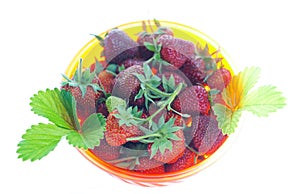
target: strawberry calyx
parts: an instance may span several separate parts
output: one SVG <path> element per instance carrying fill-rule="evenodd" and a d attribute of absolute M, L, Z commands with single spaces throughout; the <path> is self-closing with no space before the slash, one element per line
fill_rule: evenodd
<path fill-rule="evenodd" d="M 62 75 L 66 80 L 67 81 L 63 81 L 61 85 L 64 86 L 69 85 L 67 86 L 75 87 L 79 87 L 81 91 L 82 95 L 82 97 L 84 97 L 87 91 L 87 87 L 92 87 L 95 93 L 99 91 L 105 91 L 102 89 L 100 87 L 97 83 L 93 83 L 93 81 L 96 77 L 96 75 L 95 71 L 91 72 L 89 68 L 88 68 L 83 71 L 82 64 L 82 59 L 80 59 L 78 67 L 72 79 L 68 78 L 66 75 L 62 74 Z"/>
<path fill-rule="evenodd" d="M 159 151 L 163 154 L 167 149 L 171 151 L 172 151 L 172 140 L 177 141 L 182 140 L 174 133 L 177 131 L 183 129 L 183 126 L 174 126 L 175 118 L 170 118 L 166 123 L 164 116 L 161 116 L 158 122 L 158 123 L 153 122 L 150 130 L 147 131 L 146 135 L 135 137 L 127 138 L 127 141 L 139 141 L 143 143 L 152 144 L 151 148 L 151 152 L 150 159 Z"/>
<path fill-rule="evenodd" d="M 159 71 L 161 74 L 163 66 L 170 66 L 171 64 L 161 58 L 161 54 L 162 44 L 158 44 L 156 38 L 153 38 L 153 43 L 148 42 L 144 42 L 144 45 L 148 50 L 153 52 L 154 53 L 152 57 L 145 62 L 147 64 L 152 64 L 154 66 L 158 66 Z"/>

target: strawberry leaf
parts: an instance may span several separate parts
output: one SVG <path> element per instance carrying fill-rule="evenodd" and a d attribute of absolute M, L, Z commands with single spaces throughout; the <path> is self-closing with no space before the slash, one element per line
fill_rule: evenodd
<path fill-rule="evenodd" d="M 31 98 L 31 102 L 30 104 L 34 113 L 38 115 L 46 118 L 53 123 L 59 127 L 67 129 L 79 129 L 79 123 L 77 118 L 76 109 L 76 103 L 74 98 L 71 93 L 64 90 L 60 90 L 56 88 L 53 90 L 48 89 L 45 91 L 40 91 Z"/>
<path fill-rule="evenodd" d="M 156 50 L 155 46 L 152 44 L 148 42 L 144 42 L 144 46 L 150 51 L 155 52 Z"/>
<path fill-rule="evenodd" d="M 254 86 L 258 80 L 260 72 L 260 69 L 256 67 L 252 67 L 244 69 L 245 70 L 234 76 L 229 84 L 222 93 L 222 97 L 225 103 L 226 104 L 221 104 L 217 103 L 212 106 L 214 112 L 217 117 L 218 125 L 222 130 L 223 134 L 230 134 L 234 132 L 237 127 L 239 119 L 241 116 L 242 111 L 246 110 L 258 116 L 268 116 L 270 112 L 274 112 L 281 108 L 285 106 L 285 99 L 279 91 L 273 86 L 263 86 L 251 92 L 250 91 Z"/>
<path fill-rule="evenodd" d="M 126 103 L 125 100 L 122 99 L 115 96 L 111 96 L 109 97 L 108 97 L 105 103 L 106 103 L 106 106 L 109 112 L 111 112 L 117 108 L 117 107 L 121 106 L 126 107 Z"/>
<path fill-rule="evenodd" d="M 212 107 L 214 111 L 214 113 L 217 115 L 218 127 L 223 130 L 222 131 L 223 134 L 230 134 L 234 132 L 237 125 L 241 116 L 241 112 L 243 111 L 233 111 L 225 106 L 221 104 L 216 104 Z"/>
<path fill-rule="evenodd" d="M 49 154 L 57 145 L 61 138 L 71 132 L 71 130 L 64 129 L 52 124 L 37 124 L 39 125 L 34 125 L 29 129 L 26 132 L 22 137 L 23 139 L 18 145 L 19 149 L 18 147 L 17 153 L 19 154 L 18 158 L 20 158 L 24 161 L 29 160 L 33 161 L 38 160 Z"/>
<path fill-rule="evenodd" d="M 268 116 L 270 112 L 275 112 L 279 109 L 284 107 L 287 104 L 285 103 L 286 99 L 283 97 L 281 92 L 277 90 L 277 88 L 273 86 L 262 86 L 247 95 L 241 105 L 241 108 L 250 112 L 258 116 Z"/>
<path fill-rule="evenodd" d="M 67 134 L 66 138 L 70 144 L 78 148 L 91 149 L 92 149 L 100 144 L 100 139 L 102 139 L 104 135 L 105 127 L 106 124 L 105 119 L 102 114 L 98 114 L 94 113 L 89 116 L 85 121 L 82 126 L 81 131 L 74 131 L 74 130 Z"/>

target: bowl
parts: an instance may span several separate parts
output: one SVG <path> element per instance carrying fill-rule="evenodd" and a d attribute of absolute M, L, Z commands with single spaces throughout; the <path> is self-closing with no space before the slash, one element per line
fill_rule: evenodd
<path fill-rule="evenodd" d="M 160 186 L 169 184 L 179 182 L 203 170 L 218 160 L 223 153 L 224 153 L 234 140 L 237 134 L 233 134 L 229 136 L 224 135 L 218 145 L 213 149 L 205 153 L 198 154 L 193 165 L 183 169 L 161 173 L 144 173 L 133 170 L 128 167 L 121 167 L 115 163 L 103 159 L 96 154 L 95 155 L 95 150 L 90 150 L 78 149 L 81 154 L 90 162 L 100 169 L 126 182 L 144 186 Z M 174 22 L 152 20 L 154 21 L 138 21 L 125 24 L 116 27 L 116 28 L 125 32 L 131 39 L 136 40 L 143 30 L 152 31 L 156 31 L 161 26 L 170 28 L 173 32 L 175 38 L 187 40 L 198 46 L 202 52 L 200 55 L 210 54 L 219 68 L 221 66 L 227 69 L 233 75 L 233 66 L 228 55 L 226 53 L 217 42 L 202 32 L 194 28 Z M 79 63 L 81 58 L 84 69 L 90 67 L 97 61 L 106 61 L 105 57 L 101 56 L 103 49 L 99 41 L 99 37 L 104 38 L 113 28 L 99 34 L 84 46 L 75 56 L 67 68 L 66 73 L 67 76 L 72 77 Z M 188 121 L 188 115 L 185 123 L 187 128 L 190 128 L 196 120 Z M 210 87 L 206 85 L 200 85 L 208 91 L 213 91 Z M 164 164 L 164 169 L 166 169 L 169 164 Z M 192 85 L 199 85 L 194 83 L 189 83 Z M 168 68 L 164 71 L 171 71 Z M 217 137 L 215 137 L 215 141 L 217 141 Z M 194 151 L 192 147 L 190 151 Z M 208 56 L 201 56 L 204 58 Z M 198 116 L 203 115 L 199 113 Z M 178 69 L 177 71 L 182 71 Z"/>

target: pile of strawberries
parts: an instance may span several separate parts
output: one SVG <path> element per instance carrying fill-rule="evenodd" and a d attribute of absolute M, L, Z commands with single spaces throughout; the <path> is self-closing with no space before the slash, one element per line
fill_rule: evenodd
<path fill-rule="evenodd" d="M 91 114 L 96 112 L 104 115 L 106 119 L 106 129 L 105 134 L 99 145 L 90 151 L 102 160 L 118 167 L 146 174 L 158 174 L 182 170 L 192 166 L 202 161 L 217 150 L 227 138 L 218 127 L 218 123 L 211 107 L 213 103 L 222 101 L 220 93 L 229 83 L 231 79 L 231 72 L 222 65 L 222 58 L 217 58 L 217 52 L 210 53 L 208 47 L 198 45 L 186 40 L 176 38 L 170 28 L 162 26 L 156 21 L 155 31 L 147 32 L 144 23 L 143 27 L 144 31 L 137 36 L 137 41 L 130 38 L 124 31 L 117 29 L 112 29 L 104 37 L 96 36 L 103 48 L 101 55 L 105 57 L 103 61 L 97 61 L 87 69 L 78 68 L 72 79 L 67 79 L 62 87 L 72 93 L 76 100 L 78 117 L 81 123 Z M 112 100 L 111 104 L 117 104 L 116 106 L 108 107 L 108 99 Z M 124 103 L 117 103 L 117 100 Z"/>

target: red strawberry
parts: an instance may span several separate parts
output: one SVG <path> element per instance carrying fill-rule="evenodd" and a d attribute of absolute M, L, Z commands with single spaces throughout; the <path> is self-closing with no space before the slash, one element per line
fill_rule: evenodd
<path fill-rule="evenodd" d="M 135 167 L 135 171 L 138 172 L 145 174 L 161 174 L 165 172 L 164 168 L 164 164 L 161 162 L 157 161 L 153 159 L 149 159 L 149 157 L 142 157 L 140 158 L 139 159 L 139 165 L 138 163 Z"/>
<path fill-rule="evenodd" d="M 159 150 L 153 157 L 153 159 L 165 163 L 173 163 L 177 161 L 177 159 L 181 157 L 185 148 L 184 137 L 183 131 L 181 130 L 177 130 L 177 131 L 173 133 L 178 136 L 181 139 L 179 140 L 171 140 L 172 144 L 172 150 L 166 149 L 164 153 L 162 154 Z M 148 151 L 150 154 L 151 156 L 151 148 L 153 144 L 148 144 Z"/>
<path fill-rule="evenodd" d="M 207 79 L 207 82 L 208 86 L 212 89 L 216 89 L 220 91 L 224 91 L 222 90 L 227 87 L 231 80 L 231 74 L 229 70 L 225 68 L 221 68 L 217 70 Z"/>
<path fill-rule="evenodd" d="M 165 165 L 165 168 L 166 172 L 174 172 L 188 168 L 194 165 L 195 163 L 195 159 L 197 156 L 196 154 L 188 149 L 185 149 L 184 153 L 183 153 L 182 157 L 179 158 L 175 163 L 171 164 L 169 164 Z"/>
<path fill-rule="evenodd" d="M 94 155 L 103 160 L 114 160 L 118 158 L 119 158 L 120 154 L 120 148 L 122 147 L 115 146 L 111 146 L 107 143 L 105 139 L 101 139 L 100 141 L 100 145 L 96 147 L 95 148 L 90 150 Z"/>
<path fill-rule="evenodd" d="M 218 123 L 215 117 L 216 116 L 208 115 L 199 115 L 201 116 L 197 116 L 193 117 L 192 125 L 191 127 L 191 131 L 193 138 L 192 143 L 191 145 L 198 151 L 200 155 L 203 155 L 214 148 L 214 146 L 218 146 L 221 140 L 223 135 L 221 129 L 218 128 Z"/>
<path fill-rule="evenodd" d="M 193 43 L 188 41 L 177 38 L 167 35 L 161 35 L 158 40 L 158 44 L 162 44 L 161 54 L 161 58 L 164 60 L 168 62 L 177 68 L 180 68 L 187 60 L 193 56 L 195 51 L 195 47 Z"/>
<path fill-rule="evenodd" d="M 97 113 L 101 113 L 103 116 L 107 117 L 109 113 L 106 106 L 105 101 L 103 101 L 103 97 L 102 99 L 99 99 L 96 106 L 97 110 L 96 111 Z"/>
<path fill-rule="evenodd" d="M 89 68 L 85 69 L 87 70 L 82 71 L 82 62 L 81 60 L 78 68 L 75 73 L 73 78 L 71 79 L 64 75 L 65 80 L 67 81 L 62 82 L 62 88 L 66 90 L 71 92 L 71 93 L 74 97 L 76 101 L 76 105 L 77 115 L 81 122 L 81 123 L 90 115 L 96 112 L 96 100 L 104 93 L 100 92 L 99 81 L 96 76 L 94 72 L 90 72 Z"/>
<path fill-rule="evenodd" d="M 206 114 L 209 112 L 210 108 L 210 104 L 208 98 L 208 94 L 206 90 L 201 86 L 190 86 L 192 87 L 185 88 L 172 103 L 172 107 L 177 111 L 186 114 Z"/>
<path fill-rule="evenodd" d="M 137 65 L 142 66 L 142 65 L 144 61 L 141 59 L 136 58 L 132 59 L 131 58 L 126 60 L 122 63 L 124 65 L 125 69 L 126 69 L 132 66 Z"/>
<path fill-rule="evenodd" d="M 103 41 L 104 48 L 103 53 L 105 57 L 108 64 L 119 64 L 126 59 L 130 58 L 134 58 L 138 53 L 138 44 L 129 37 L 124 31 L 117 29 L 112 29 L 106 36 Z"/>
<path fill-rule="evenodd" d="M 146 25 L 143 21 L 143 27 L 144 31 L 143 32 L 139 34 L 137 41 L 139 45 L 139 51 L 140 55 L 144 60 L 148 60 L 149 59 L 153 56 L 153 52 L 148 50 L 144 45 L 145 41 L 146 42 L 153 44 L 153 39 L 158 39 L 160 35 L 161 36 L 165 34 L 165 35 L 174 36 L 173 32 L 170 28 L 166 27 L 160 25 L 158 21 L 156 22 L 155 23 L 156 27 L 158 28 L 157 31 L 153 32 L 152 26 L 149 25 L 152 31 L 152 33 L 149 33 L 148 34 Z"/>
<path fill-rule="evenodd" d="M 118 111 L 117 110 L 113 110 L 108 116 L 106 122 L 106 126 L 105 137 L 108 144 L 112 146 L 119 146 L 124 144 L 127 142 L 127 138 L 139 136 L 143 135 L 142 131 L 139 130 L 138 127 L 133 125 L 129 126 L 128 126 L 124 124 L 120 126 L 119 123 L 119 119 L 117 119 L 114 115 L 114 114 L 118 114 Z"/>
<path fill-rule="evenodd" d="M 228 135 L 224 135 L 223 133 L 219 133 L 219 134 L 215 142 L 211 147 L 206 153 L 206 155 L 210 155 L 212 154 L 219 149 L 220 146 L 225 142 L 228 137 Z"/>
<path fill-rule="evenodd" d="M 112 93 L 112 90 L 114 86 L 114 78 L 115 76 L 108 72 L 104 70 L 105 71 L 101 71 L 98 76 L 99 81 L 101 85 L 105 91 L 105 92 L 110 93 Z"/>
<path fill-rule="evenodd" d="M 122 71 L 117 75 L 115 79 L 115 84 L 112 93 L 113 96 L 116 96 L 122 98 L 127 101 L 132 100 L 134 100 L 135 95 L 139 93 L 138 92 L 140 88 L 140 81 L 135 77 L 134 73 L 143 74 L 143 68 L 140 66 L 134 65 L 136 66 L 132 66 Z M 133 101 L 129 102 L 132 103 L 132 102 Z"/>
<path fill-rule="evenodd" d="M 193 85 L 200 84 L 202 83 L 206 76 L 205 68 L 205 64 L 203 60 L 200 58 L 196 59 L 188 60 L 180 69 L 190 81 Z"/>

